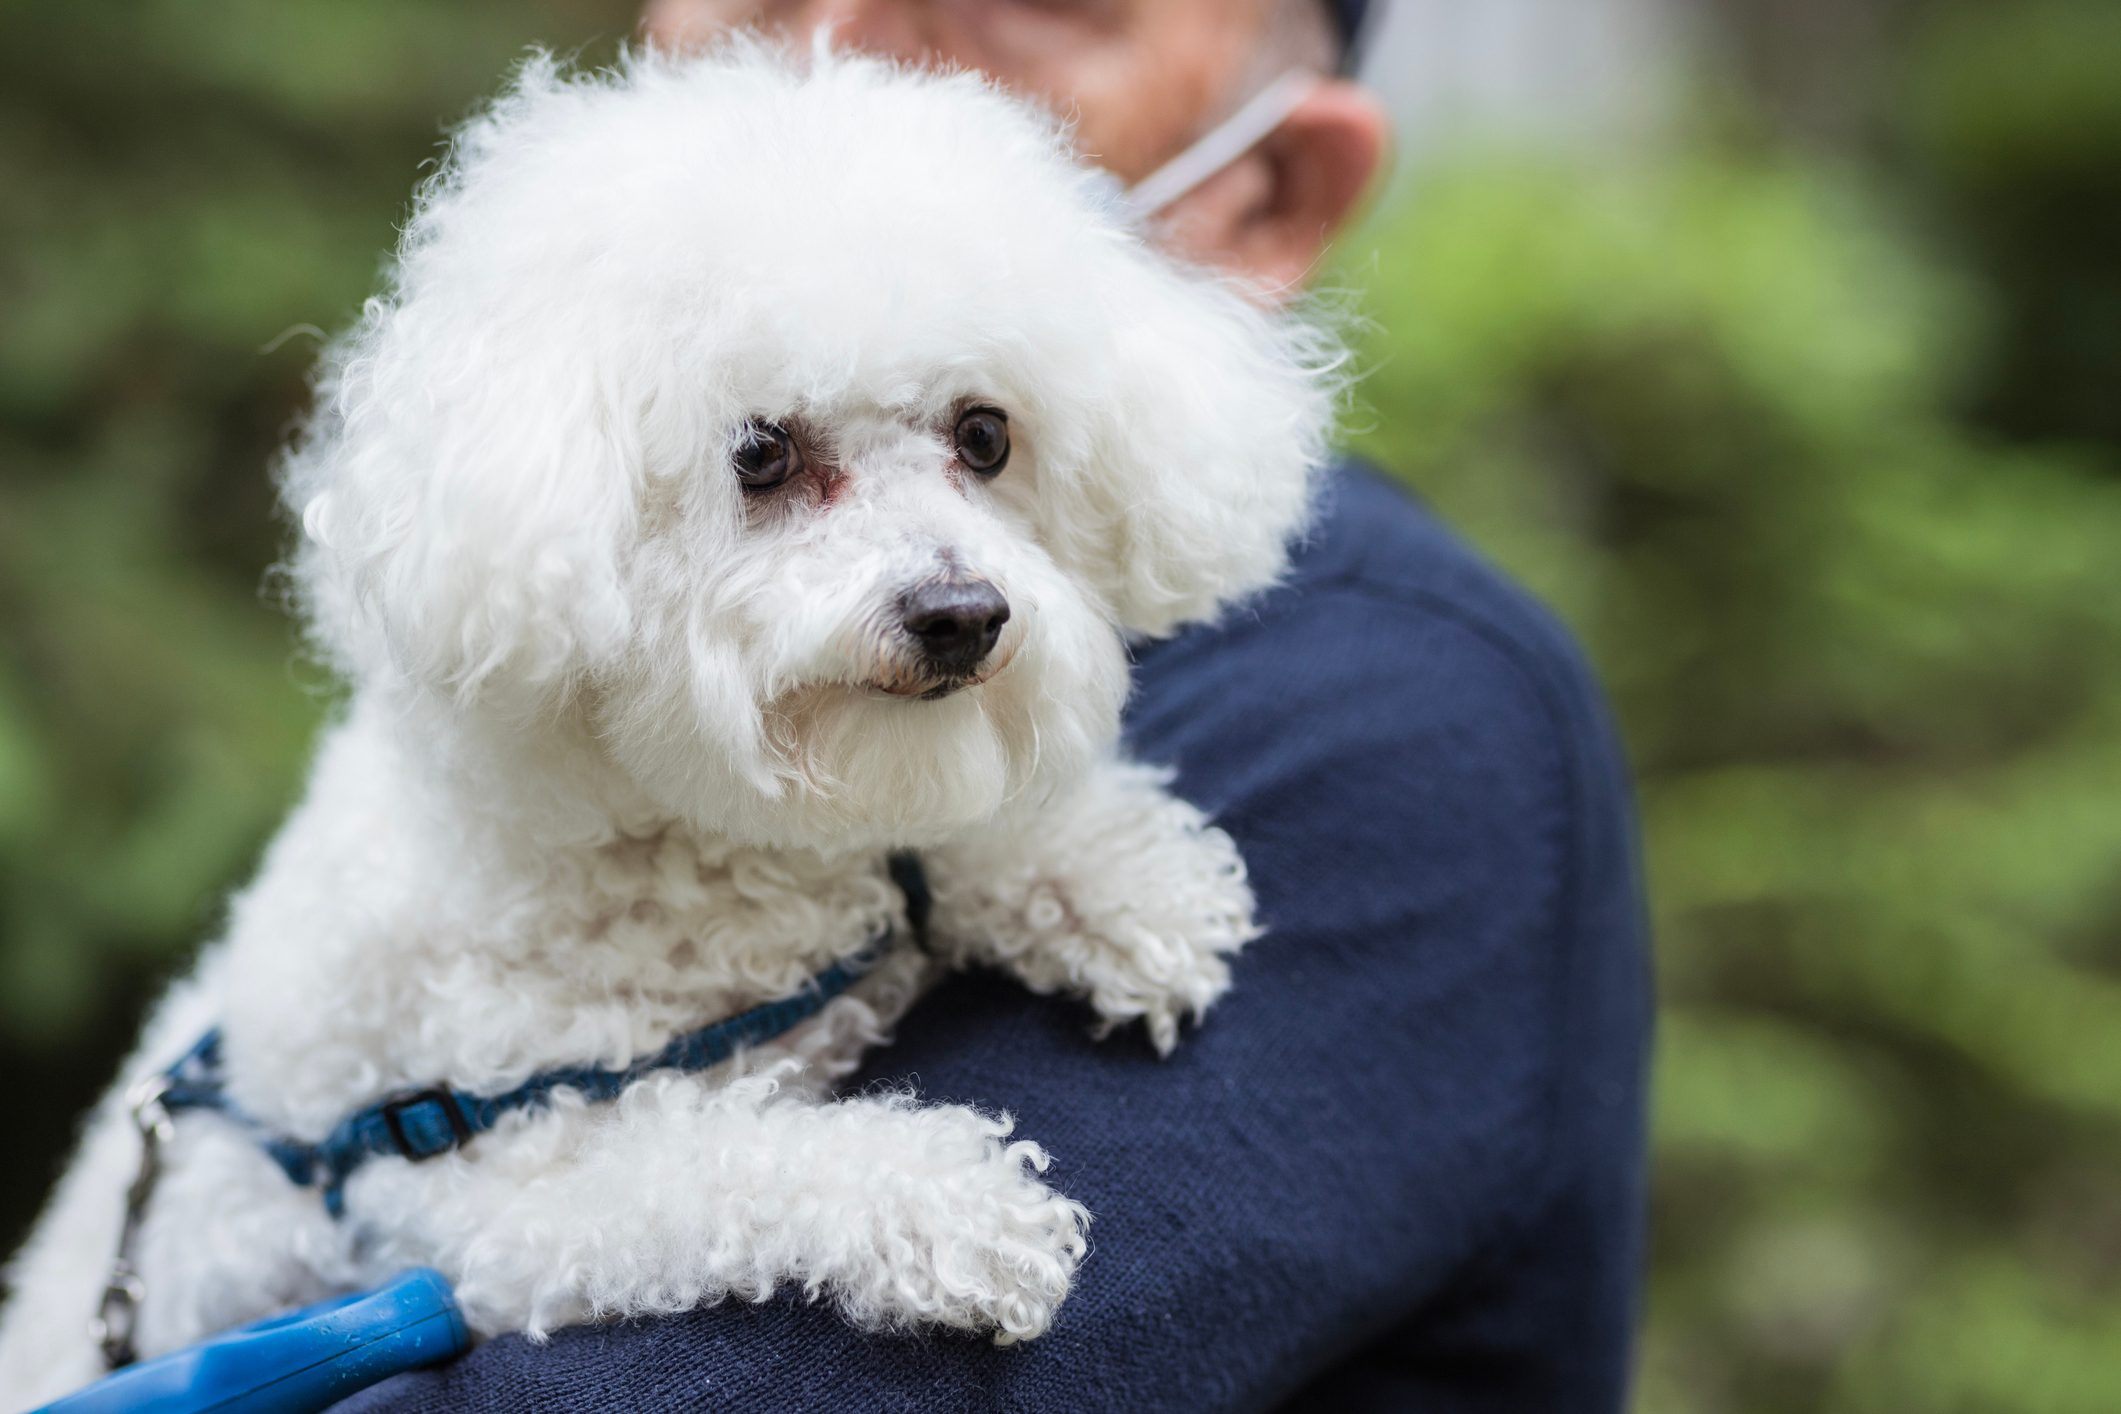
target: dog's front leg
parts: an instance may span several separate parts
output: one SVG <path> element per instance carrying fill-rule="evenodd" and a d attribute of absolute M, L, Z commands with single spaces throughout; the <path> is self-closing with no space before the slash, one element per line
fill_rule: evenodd
<path fill-rule="evenodd" d="M 373 1221 L 378 1272 L 426 1261 L 452 1278 L 471 1325 L 483 1334 L 522 1329 L 536 1336 L 566 1324 L 684 1311 L 733 1297 L 760 1302 L 786 1286 L 832 1300 L 859 1326 L 898 1327 L 927 1322 L 994 1333 L 998 1344 L 1036 1337 L 1050 1324 L 1085 1250 L 1086 1210 L 1040 1183 L 1046 1156 L 1031 1142 L 1007 1142 L 1010 1124 L 959 1106 L 920 1106 L 904 1095 L 823 1101 L 759 1075 L 718 1087 L 676 1075 L 644 1081 L 611 1106 L 561 1108 L 485 1140 L 470 1154 L 421 1165 L 376 1164 L 349 1188 L 350 1219 Z"/>
<path fill-rule="evenodd" d="M 1165 789 L 1168 773 L 1113 758 L 1062 799 L 1040 805 L 924 856 L 935 903 L 933 928 L 941 950 L 955 961 L 979 961 L 1005 969 L 1039 992 L 1072 992 L 1087 997 L 1108 1028 L 1141 1018 L 1160 1053 L 1173 1049 L 1182 1017 L 1198 1017 L 1229 986 L 1228 956 L 1259 933 L 1242 860 L 1229 836 Z"/>

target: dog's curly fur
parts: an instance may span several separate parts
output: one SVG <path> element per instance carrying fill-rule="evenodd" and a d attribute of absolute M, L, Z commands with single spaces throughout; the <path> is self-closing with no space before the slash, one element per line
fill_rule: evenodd
<path fill-rule="evenodd" d="M 1116 750 L 1128 634 L 1162 635 L 1274 580 L 1307 512 L 1333 396 L 1321 336 L 1150 250 L 1120 224 L 1060 128 L 977 80 L 738 41 L 691 60 L 642 55 L 586 78 L 541 60 L 466 130 L 416 206 L 388 290 L 326 357 L 314 420 L 284 465 L 284 497 L 304 531 L 289 575 L 315 643 L 353 689 L 301 802 L 201 965 L 153 1019 L 126 1079 L 165 1064 L 208 1025 L 222 1025 L 233 1098 L 265 1125 L 306 1140 L 393 1088 L 436 1083 L 493 1092 L 557 1064 L 625 1064 L 706 1021 L 785 994 L 904 914 L 884 851 L 920 847 L 933 879 L 939 954 L 1086 997 L 1108 1026 L 1142 1020 L 1162 1050 L 1228 985 L 1227 956 L 1256 931 L 1241 862 L 1229 839 Z M 897 1095 L 829 1095 L 943 965 L 902 947 L 810 1023 L 712 1073 L 655 1075 L 606 1106 L 559 1100 L 430 1163 L 377 1159 L 354 1175 L 339 1223 L 226 1120 L 185 1116 L 144 1233 L 147 1352 L 427 1262 L 447 1273 L 481 1334 L 676 1310 L 799 1287 L 868 1326 L 929 1322 L 1026 1339 L 1046 1330 L 1085 1251 L 1086 1211 L 1040 1181 L 1046 1157 L 1000 1117 Z M 0 1334 L 0 1393 L 16 1403 L 62 1392 L 97 1373 L 88 1328 L 138 1149 L 114 1091 L 22 1256 Z M 936 574 L 986 580 L 1014 610 L 986 669 L 953 681 L 924 669 L 892 606 Z M 809 466 L 778 490 L 747 494 L 731 468 L 748 428 L 794 428 Z M 1007 415 L 1014 451 L 1000 476 L 974 475 L 952 446 L 952 419 L 973 403 Z"/>

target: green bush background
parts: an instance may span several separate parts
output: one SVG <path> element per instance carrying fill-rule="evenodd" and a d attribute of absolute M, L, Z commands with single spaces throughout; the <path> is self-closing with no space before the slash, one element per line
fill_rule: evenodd
<path fill-rule="evenodd" d="M 1609 161 L 1469 147 L 1435 156 L 1342 252 L 1337 282 L 1365 292 L 1365 403 L 1353 441 L 1420 489 L 1579 628 L 1610 686 L 1639 768 L 1664 998 L 1656 1109 L 1655 1255 L 1640 1402 L 1645 1411 L 2114 1411 L 2121 1400 L 2121 346 L 2121 10 L 2102 0 L 1898 4 L 1872 51 L 1798 83 L 1746 58 L 1774 7 L 1732 7 L 1738 62 L 1703 63 L 1690 119 L 1654 153 Z M 263 469 L 299 405 L 315 335 L 355 311 L 433 141 L 531 40 L 606 55 L 631 18 L 612 0 L 19 4 L 0 6 L 0 776 L 0 1061 L 10 1075 L 0 1234 L 11 1246 L 152 991 L 204 932 L 287 804 L 326 697 L 258 586 L 278 544 Z"/>

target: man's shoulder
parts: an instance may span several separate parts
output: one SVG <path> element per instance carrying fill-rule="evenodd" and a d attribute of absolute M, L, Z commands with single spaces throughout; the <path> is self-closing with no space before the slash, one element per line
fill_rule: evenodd
<path fill-rule="evenodd" d="M 1138 756 L 1176 767 L 1176 790 L 1214 815 L 1242 849 L 1268 933 L 1244 960 L 1239 991 L 1362 1039 L 1373 1065 L 1363 1093 L 1395 1096 L 1403 1165 L 1435 1143 L 1471 1159 L 1460 1171 L 1422 1173 L 1418 1182 L 1439 1198 L 1454 1193 L 1497 1261 L 1543 1243 L 1581 1254 L 1575 1265 L 1528 1261 L 1496 1281 L 1497 1301 L 1554 1299 L 1595 1311 L 1596 1339 L 1557 1344 L 1535 1316 L 1524 1317 L 1527 1380 L 1567 1369 L 1592 1404 L 1618 1403 L 1642 1214 L 1641 1100 L 1649 1010 L 1648 963 L 1628 772 L 1595 679 L 1573 639 L 1546 610 L 1427 511 L 1374 473 L 1349 468 L 1336 478 L 1324 518 L 1284 586 L 1239 614 L 1145 652 L 1128 738 Z M 1251 1002 L 1235 994 L 1203 1032 L 1246 1041 Z M 1361 999 L 1338 1016 L 1326 997 Z"/>
<path fill-rule="evenodd" d="M 1297 595 L 1338 589 L 1361 591 L 1455 616 L 1471 615 L 1492 623 L 1510 638 L 1548 650 L 1566 650 L 1568 638 L 1543 608 L 1404 486 L 1364 463 L 1341 464 L 1327 479 L 1313 527 L 1297 548 L 1287 589 Z"/>
<path fill-rule="evenodd" d="M 1587 766 L 1603 779 L 1615 753 L 1598 687 L 1574 639 L 1547 610 L 1410 495 L 1370 469 L 1347 465 L 1328 483 L 1322 514 L 1283 585 L 1212 626 L 1198 628 L 1141 653 L 1139 695 L 1130 714 L 1130 738 L 1143 756 L 1178 763 L 1212 809 L 1232 790 L 1231 774 L 1257 769 L 1263 754 L 1316 770 L 1319 756 L 1357 758 L 1387 772 L 1397 768 L 1580 772 Z"/>
<path fill-rule="evenodd" d="M 990 975 L 954 975 L 926 997 L 864 1074 L 869 1082 L 1006 1110 L 1057 1157 L 1053 1180 L 1097 1212 L 1097 1247 L 1055 1332 L 1026 1349 L 858 1334 L 824 1306 L 741 1305 L 652 1324 L 565 1330 L 545 1347 L 503 1338 L 441 1374 L 406 1378 L 359 1409 L 517 1408 L 540 1396 L 557 1407 L 650 1408 L 709 1389 L 733 1407 L 992 1409 L 1265 1407 L 1344 1358 L 1357 1333 L 1381 1334 L 1382 1364 L 1435 1403 L 1532 1408 L 1619 1406 L 1639 1237 L 1642 1055 L 1646 1000 L 1620 786 L 1585 795 L 1581 762 L 1600 759 L 1602 735 L 1570 700 L 1591 690 L 1567 636 L 1505 579 L 1390 485 L 1355 471 L 1338 478 L 1324 521 L 1284 588 L 1217 625 L 1146 650 L 1129 733 L 1141 759 L 1176 765 L 1179 791 L 1214 814 L 1240 844 L 1268 931 L 1239 959 L 1231 991 L 1167 1061 L 1134 1036 L 1091 1043 L 1081 1009 Z"/>

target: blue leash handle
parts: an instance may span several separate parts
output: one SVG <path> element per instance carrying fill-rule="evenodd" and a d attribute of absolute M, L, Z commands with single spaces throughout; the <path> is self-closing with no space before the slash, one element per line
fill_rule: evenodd
<path fill-rule="evenodd" d="M 470 1338 L 448 1283 L 434 1270 L 415 1267 L 382 1286 L 226 1332 L 194 1346 L 130 1366 L 32 1414 L 319 1414 L 331 1405 L 392 1376 L 455 1358 L 470 1349 Z"/>

